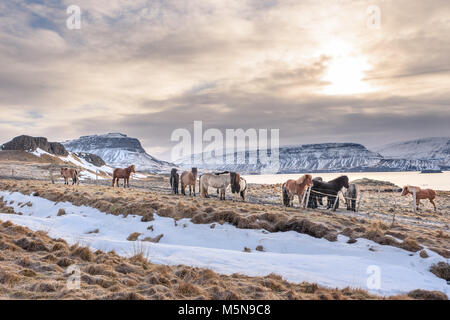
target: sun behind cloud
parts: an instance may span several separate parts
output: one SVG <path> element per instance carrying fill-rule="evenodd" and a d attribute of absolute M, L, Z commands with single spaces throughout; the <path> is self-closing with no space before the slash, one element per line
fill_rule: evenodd
<path fill-rule="evenodd" d="M 334 40 L 325 46 L 324 53 L 330 57 L 329 61 L 325 64 L 327 68 L 324 75 L 321 80 L 327 83 L 321 90 L 321 93 L 332 95 L 342 95 L 366 93 L 374 90 L 367 81 L 364 80 L 366 71 L 370 69 L 370 67 L 363 55 L 357 53 L 350 43 L 339 40 Z"/>

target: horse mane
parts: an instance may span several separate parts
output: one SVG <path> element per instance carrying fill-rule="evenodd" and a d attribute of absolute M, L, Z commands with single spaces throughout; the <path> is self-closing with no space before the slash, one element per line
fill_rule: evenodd
<path fill-rule="evenodd" d="M 232 174 L 228 171 L 222 171 L 224 172 L 220 172 L 214 173 L 215 175 L 230 174 Z"/>
<path fill-rule="evenodd" d="M 348 183 L 349 183 L 349 180 L 348 176 L 344 175 L 341 176 L 330 181 L 328 182 L 331 183 L 336 183 L 340 185 L 343 185 L 345 181 Z"/>

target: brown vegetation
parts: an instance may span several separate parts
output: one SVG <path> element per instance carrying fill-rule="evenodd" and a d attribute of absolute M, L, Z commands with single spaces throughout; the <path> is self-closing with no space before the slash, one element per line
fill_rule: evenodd
<path fill-rule="evenodd" d="M 147 261 L 142 252 L 138 252 L 131 258 L 123 258 L 112 252 L 92 251 L 88 248 L 77 245 L 70 246 L 63 240 L 50 238 L 43 232 L 34 232 L 26 228 L 7 222 L 0 223 L 0 299 L 177 299 L 383 299 L 359 289 L 346 288 L 342 290 L 324 288 L 312 283 L 293 284 L 284 280 L 280 276 L 271 274 L 265 277 L 252 277 L 236 274 L 228 276 L 218 274 L 208 269 L 179 266 L 154 265 Z M 442 299 L 447 297 L 442 293 L 416 290 L 405 295 L 390 297 L 394 299 Z M 69 289 L 66 282 L 74 275 L 68 272 L 66 268 L 73 265 L 78 267 L 80 279 L 80 289 Z"/>

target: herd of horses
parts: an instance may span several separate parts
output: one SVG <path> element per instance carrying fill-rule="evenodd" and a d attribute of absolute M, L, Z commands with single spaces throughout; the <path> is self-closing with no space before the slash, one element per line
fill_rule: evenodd
<path fill-rule="evenodd" d="M 292 207 L 296 195 L 300 204 L 305 201 L 308 208 L 314 209 L 323 204 L 323 198 L 327 197 L 327 208 L 335 211 L 339 206 L 339 193 L 345 189 L 344 196 L 345 202 L 347 206 L 347 210 L 357 211 L 356 204 L 358 197 L 359 190 L 357 185 L 349 183 L 349 177 L 344 175 L 327 182 L 320 177 L 313 178 L 311 174 L 306 174 L 296 179 L 290 179 L 285 182 L 281 186 L 283 205 L 287 207 Z M 239 173 L 227 171 L 215 173 L 204 173 L 198 177 L 199 192 L 202 198 L 209 198 L 209 188 L 216 189 L 220 200 L 225 200 L 225 194 L 229 185 L 236 201 L 239 196 L 245 201 L 248 188 L 247 182 Z M 191 168 L 191 171 L 184 171 L 179 175 L 177 169 L 173 168 L 170 175 L 170 183 L 172 194 L 179 194 L 179 189 L 181 189 L 181 194 L 186 196 L 186 188 L 189 187 L 189 196 L 196 196 L 196 188 L 198 172 L 197 168 Z M 436 197 L 436 192 L 431 189 L 423 189 L 413 186 L 405 186 L 402 190 L 401 196 L 415 195 L 417 209 L 420 204 L 420 200 L 428 199 L 436 212 L 436 206 L 434 201 Z M 119 186 L 119 180 L 124 179 L 123 187 L 130 187 L 129 183 L 131 174 L 136 172 L 135 164 L 125 168 L 118 168 L 113 171 L 112 187 Z M 71 168 L 61 168 L 61 175 L 64 179 L 65 185 L 69 185 L 69 179 L 72 179 L 72 184 L 79 184 L 79 178 L 80 170 Z M 306 194 L 307 187 L 311 188 Z"/>
<path fill-rule="evenodd" d="M 247 182 L 239 173 L 227 171 L 223 172 L 215 173 L 206 173 L 199 176 L 198 181 L 200 195 L 204 198 L 210 198 L 208 189 L 212 188 L 216 189 L 220 200 L 225 200 L 225 194 L 229 185 L 231 188 L 231 192 L 235 195 L 235 199 L 240 196 L 244 202 L 247 189 Z M 186 196 L 186 189 L 189 185 L 189 195 L 196 195 L 195 191 L 196 187 L 198 173 L 197 168 L 192 168 L 191 171 L 184 171 L 179 175 L 176 168 L 171 169 L 170 181 L 171 189 L 173 194 L 179 194 L 179 183 L 181 186 L 181 193 Z"/>

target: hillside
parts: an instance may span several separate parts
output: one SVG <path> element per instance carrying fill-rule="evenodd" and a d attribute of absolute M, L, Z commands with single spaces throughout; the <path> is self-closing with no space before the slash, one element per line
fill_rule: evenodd
<path fill-rule="evenodd" d="M 97 155 L 103 159 L 109 166 L 116 167 L 127 167 L 132 164 L 136 165 L 138 171 L 157 173 L 155 172 L 169 172 L 174 165 L 168 162 L 159 160 L 150 155 L 143 149 L 139 140 L 120 133 L 108 133 L 110 134 L 99 135 L 83 136 L 78 139 L 63 142 L 63 144 L 70 152 L 85 152 Z"/>

